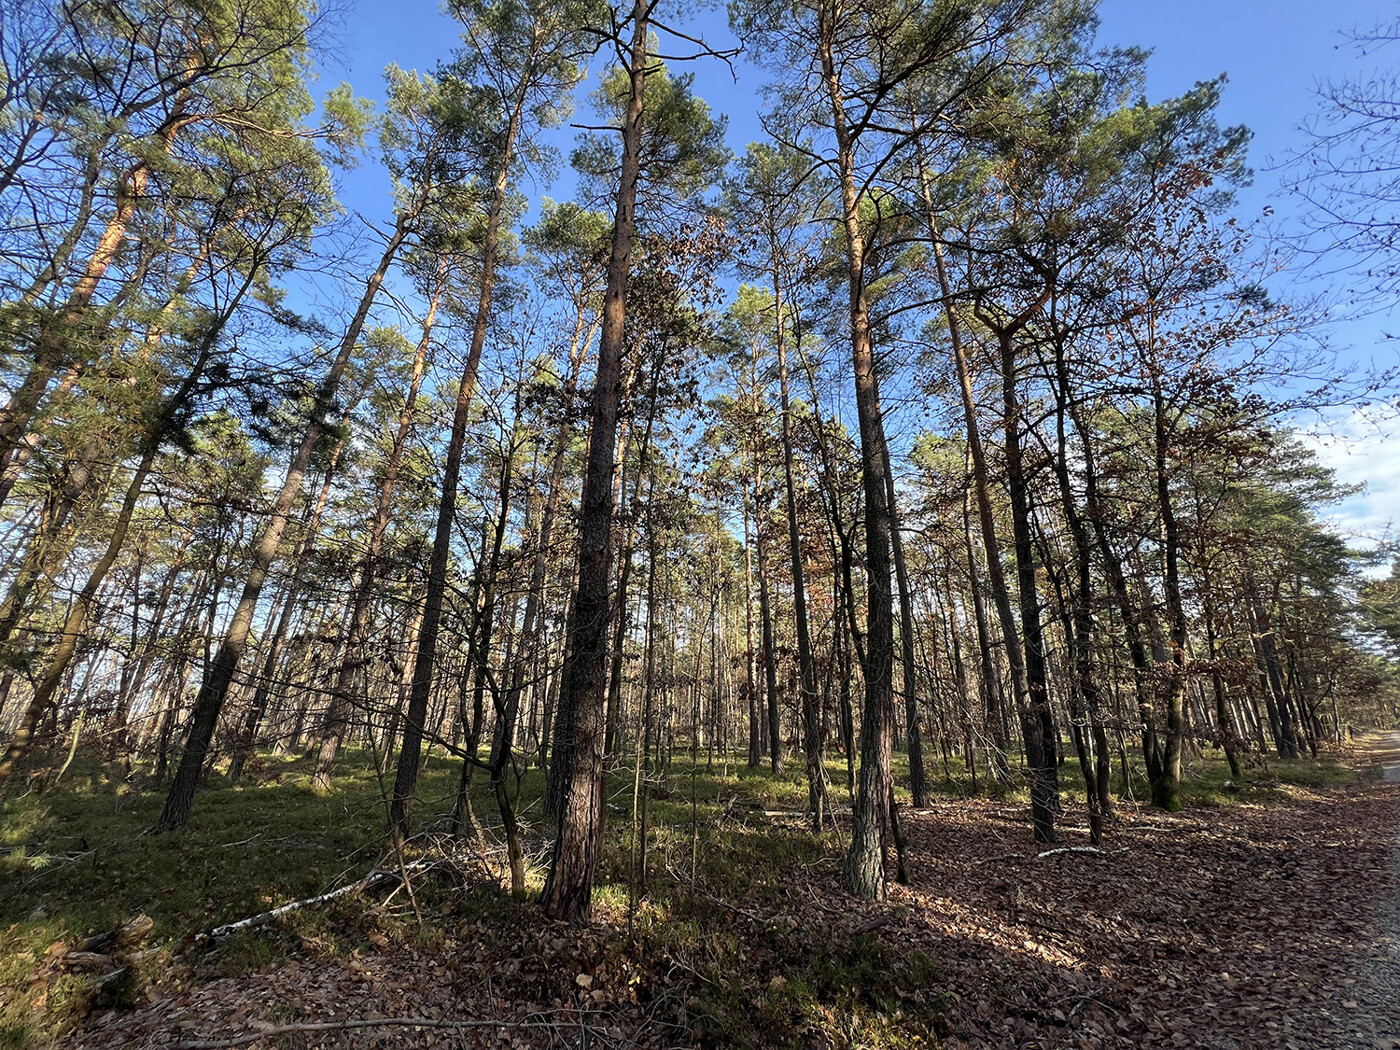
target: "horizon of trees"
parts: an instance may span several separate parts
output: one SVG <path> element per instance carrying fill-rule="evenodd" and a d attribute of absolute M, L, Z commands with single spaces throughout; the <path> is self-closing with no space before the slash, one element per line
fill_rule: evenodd
<path fill-rule="evenodd" d="M 1083 795 L 1093 844 L 1112 834 L 1114 778 L 1144 769 L 1153 805 L 1177 811 L 1184 762 L 1211 747 L 1239 774 L 1258 755 L 1315 756 L 1359 726 L 1398 720 L 1395 580 L 1370 582 L 1325 509 L 1349 495 L 1289 426 L 1299 411 L 1394 396 L 1393 375 L 1347 375 L 1319 348 L 1317 315 L 1268 291 L 1279 256 L 1252 238 L 1232 194 L 1247 176 L 1248 130 L 1219 124 L 1220 80 L 1156 102 L 1143 97 L 1145 52 L 1097 46 L 1093 0 L 736 3 L 731 26 L 770 74 L 762 141 L 733 156 L 700 88 L 733 55 L 692 37 L 665 0 L 453 0 L 462 45 L 431 74 L 388 68 L 377 105 L 341 86 L 315 105 L 307 87 L 325 31 L 320 15 L 288 1 L 4 3 L 0 293 L 4 399 L 0 412 L 0 790 L 15 790 L 79 744 L 148 774 L 166 803 L 155 830 L 175 833 L 193 817 L 204 777 L 256 778 L 267 752 L 315 754 L 315 790 L 333 792 L 342 749 L 367 748 L 389 782 L 387 830 L 399 846 L 430 818 L 414 808 L 418 772 L 433 751 L 462 764 L 451 829 L 469 833 L 473 780 L 489 781 L 509 845 L 514 893 L 525 890 L 514 797 L 525 764 L 545 768 L 555 840 L 543 905 L 555 918 L 588 919 L 610 768 L 664 766 L 673 753 L 806 772 L 810 826 L 820 832 L 849 801 L 853 827 L 842 882 L 862 897 L 883 897 L 902 793 L 922 808 L 939 764 L 985 785 L 1029 785 L 1034 838 L 1056 842 L 1069 784 Z M 341 235 L 336 170 L 376 155 L 393 189 L 392 207 Z M 557 162 L 549 144 L 570 118 L 586 125 L 568 159 L 578 176 L 577 197 L 527 210 L 527 190 Z M 288 290 L 313 272 L 340 277 L 345 301 L 308 317 Z M 1310 227 L 1353 236 L 1344 200 Z M 909 783 L 894 783 L 893 751 L 908 754 Z M 586 74 L 592 114 L 570 117 Z M 1368 259 L 1394 249 L 1371 224 Z M 1374 98 L 1354 84 L 1329 99 Z"/>

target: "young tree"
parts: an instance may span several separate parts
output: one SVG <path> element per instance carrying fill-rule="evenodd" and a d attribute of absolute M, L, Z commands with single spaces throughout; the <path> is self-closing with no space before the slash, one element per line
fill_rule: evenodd
<path fill-rule="evenodd" d="M 769 323 L 778 365 L 784 486 L 800 683 L 803 736 L 809 791 L 809 808 L 815 829 L 820 829 L 826 800 L 815 665 L 807 605 L 807 589 L 795 483 L 793 406 L 789 386 L 788 349 L 791 328 L 801 332 L 800 320 L 792 325 L 789 314 L 801 308 L 789 290 L 796 279 L 794 269 L 803 250 L 802 241 L 820 205 L 811 191 L 804 193 L 801 187 L 808 174 L 809 160 L 800 152 L 753 143 L 740 163 L 739 180 L 732 190 L 731 211 L 756 219 L 761 244 L 746 268 L 767 278 L 769 300 L 763 307 L 771 316 Z"/>

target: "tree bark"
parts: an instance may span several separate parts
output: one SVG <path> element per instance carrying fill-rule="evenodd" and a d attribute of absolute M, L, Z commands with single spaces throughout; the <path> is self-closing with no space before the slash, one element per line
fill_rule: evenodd
<path fill-rule="evenodd" d="M 1186 678 L 1186 652 L 1188 625 L 1181 592 L 1179 563 L 1180 551 L 1180 534 L 1171 497 L 1168 464 L 1168 446 L 1170 439 L 1163 393 L 1158 378 L 1153 376 L 1154 460 L 1154 480 L 1161 525 L 1164 591 L 1169 621 L 1169 636 L 1171 647 L 1171 665 L 1165 691 L 1166 711 L 1165 739 L 1159 767 L 1151 785 L 1154 804 L 1172 813 L 1183 808 L 1179 797 L 1183 738 L 1185 726 L 1183 698 Z"/>
<path fill-rule="evenodd" d="M 1038 841 L 1055 842 L 1055 812 L 1058 806 L 1058 781 L 1053 714 L 1048 693 L 1044 641 L 1037 587 L 1029 498 L 1029 481 L 1025 472 L 1019 401 L 1016 385 L 1015 335 L 1028 315 L 1024 312 L 1008 324 L 994 329 L 1000 353 L 1003 400 L 1004 449 L 1008 491 L 1011 505 L 1021 634 L 1024 650 L 1026 693 L 1021 714 L 1031 780 L 1032 816 Z M 979 314 L 984 323 L 990 322 L 985 314 Z"/>
<path fill-rule="evenodd" d="M 583 488 L 578 578 L 570 618 L 568 653 L 558 705 L 571 710 L 572 740 L 555 743 L 573 749 L 568 790 L 563 804 L 544 893 L 545 912 L 553 919 L 582 924 L 590 919 L 594 878 L 603 825 L 605 704 L 612 549 L 613 475 L 625 332 L 626 302 L 635 225 L 635 207 L 640 166 L 644 92 L 648 65 L 647 38 L 652 0 L 635 0 L 631 17 L 633 23 L 627 72 L 630 87 L 622 129 L 622 160 L 604 302 L 602 330 L 592 405 L 589 452 Z"/>
<path fill-rule="evenodd" d="M 861 759 L 858 791 L 853 810 L 852 840 L 843 868 L 843 883 L 850 892 L 869 899 L 883 899 L 887 890 L 883 862 L 889 843 L 893 701 L 893 634 L 891 570 L 891 526 L 887 493 L 887 451 L 881 413 L 865 281 L 865 234 L 859 214 L 860 200 L 855 173 L 855 142 L 846 122 L 841 83 L 834 56 L 835 12 L 824 3 L 819 6 L 819 47 L 822 79 L 831 109 L 832 126 L 836 141 L 846 252 L 850 337 L 860 438 L 865 517 L 867 601 L 865 679 L 866 692 L 861 727 Z"/>

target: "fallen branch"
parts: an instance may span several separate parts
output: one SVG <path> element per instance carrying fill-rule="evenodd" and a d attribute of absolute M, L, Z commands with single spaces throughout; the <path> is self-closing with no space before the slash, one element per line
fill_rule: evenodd
<path fill-rule="evenodd" d="M 414 893 L 409 874 L 409 867 L 405 862 L 402 850 L 401 836 L 396 832 L 390 836 L 401 877 L 401 884 L 406 890 L 409 897 L 417 924 L 421 927 L 423 923 L 423 917 Z"/>
<path fill-rule="evenodd" d="M 154 929 L 154 921 L 148 916 L 143 914 L 131 919 L 114 930 L 88 938 L 69 955 L 88 954 L 94 953 L 109 954 L 115 951 L 136 947 L 147 939 Z"/>
<path fill-rule="evenodd" d="M 869 933 L 888 925 L 893 921 L 893 917 L 887 913 L 883 913 L 863 922 L 848 932 L 857 935 Z"/>
<path fill-rule="evenodd" d="M 811 816 L 811 809 L 801 810 L 755 810 L 761 815 L 770 819 L 775 818 L 798 819 L 809 820 Z M 850 806 L 825 806 L 824 811 L 825 815 L 833 819 L 837 816 L 849 816 L 852 811 Z"/>
<path fill-rule="evenodd" d="M 99 953 L 83 951 L 71 951 L 64 956 L 62 961 L 64 966 L 72 969 L 85 970 L 101 970 L 113 964 L 111 956 Z"/>
<path fill-rule="evenodd" d="M 1128 852 L 1129 848 L 1124 846 L 1114 850 L 1105 850 L 1101 848 L 1092 846 L 1072 846 L 1050 849 L 1037 854 L 1035 859 L 1041 859 L 1055 855 L 1078 853 L 1079 854 L 1089 854 L 1110 855 Z"/>
<path fill-rule="evenodd" d="M 1052 856 L 1064 854 L 1088 854 L 1111 855 L 1129 852 L 1129 847 L 1124 846 L 1114 850 L 1106 850 L 1098 847 L 1088 846 L 1070 846 L 1054 848 L 1032 855 L 1032 859 L 1042 859 Z M 1019 852 L 1013 852 L 985 858 L 980 863 L 990 863 L 998 861 L 1014 859 L 1026 859 L 1027 854 Z"/>
<path fill-rule="evenodd" d="M 205 933 L 197 934 L 194 939 L 195 943 L 210 939 L 219 939 L 241 930 L 255 927 L 290 912 L 323 903 L 356 891 L 369 888 L 387 880 L 397 878 L 407 878 L 407 872 L 428 867 L 437 862 L 429 861 L 420 861 L 406 865 L 398 871 L 376 870 L 358 881 L 317 896 L 290 902 L 259 914 L 217 927 Z"/>
<path fill-rule="evenodd" d="M 569 1021 L 554 1021 L 440 1020 L 421 1018 L 397 1017 L 335 1022 L 313 1022 L 282 1025 L 225 1039 L 203 1040 L 176 1044 L 184 1050 L 218 1050 L 249 1045 L 258 1041 L 287 1034 L 343 1031 L 379 1027 L 408 1027 L 438 1029 L 498 1028 L 527 1029 L 559 1029 L 567 1025 L 570 1031 L 579 1031 L 595 1038 L 606 1035 L 606 1030 L 592 1027 L 576 1025 Z"/>

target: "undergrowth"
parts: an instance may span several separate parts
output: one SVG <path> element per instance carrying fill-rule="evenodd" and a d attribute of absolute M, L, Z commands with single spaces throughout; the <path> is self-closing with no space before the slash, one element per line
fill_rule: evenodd
<path fill-rule="evenodd" d="M 298 956 L 334 961 L 388 942 L 439 948 L 450 937 L 491 935 L 548 983 L 558 954 L 579 948 L 541 931 L 535 941 L 510 942 L 522 927 L 544 931 L 537 908 L 509 900 L 498 887 L 505 874 L 497 852 L 490 871 L 423 878 L 416 901 L 388 891 L 348 895 L 210 944 L 195 937 L 219 926 L 345 885 L 386 864 L 381 783 L 368 753 L 344 753 L 334 791 L 326 797 L 311 792 L 309 758 L 261 755 L 257 781 L 235 785 L 215 773 L 196 799 L 193 820 L 180 834 L 149 835 L 164 800 L 142 769 L 132 774 L 81 753 L 57 785 L 0 800 L 0 1047 L 54 1046 L 92 1008 L 136 1004 L 152 984 L 172 990 L 211 978 L 256 972 Z M 843 935 L 791 893 L 803 881 L 835 886 L 848 820 L 814 835 L 803 815 L 808 791 L 801 761 L 789 761 L 782 775 L 701 753 L 694 765 L 682 752 L 644 778 L 649 827 L 645 889 L 636 883 L 632 770 L 623 766 L 609 778 L 608 832 L 600 859 L 596 909 L 616 934 L 608 943 L 614 972 L 627 975 L 626 995 L 654 997 L 673 1026 L 695 1043 L 757 1047 L 936 1045 L 943 1007 L 934 963 L 918 953 L 893 954 L 876 934 Z M 1333 756 L 1288 762 L 1254 757 L 1236 778 L 1219 755 L 1208 754 L 1187 759 L 1181 793 L 1188 806 L 1267 801 L 1353 783 L 1357 776 Z M 61 965 L 62 954 L 89 935 L 111 930 L 140 913 L 152 916 L 153 935 L 119 981 L 104 982 Z M 459 771 L 441 755 L 430 758 L 420 783 L 415 823 L 435 836 L 410 844 L 408 860 L 429 855 L 447 828 Z M 530 893 L 542 886 L 549 834 L 541 813 L 542 775 L 532 768 L 517 787 Z M 935 798 L 971 795 L 974 777 L 955 756 L 929 751 L 929 785 Z M 500 832 L 495 798 L 478 778 L 472 808 L 490 844 Z M 834 756 L 827 766 L 831 806 L 850 807 L 844 760 Z M 1082 804 L 1082 781 L 1072 760 L 1059 771 L 1067 807 Z M 1022 782 L 1002 788 L 978 769 L 977 792 L 1024 802 Z M 1147 784 L 1136 767 L 1125 782 L 1115 762 L 1118 796 L 1145 798 Z M 908 783 L 905 758 L 896 756 L 896 784 Z"/>

